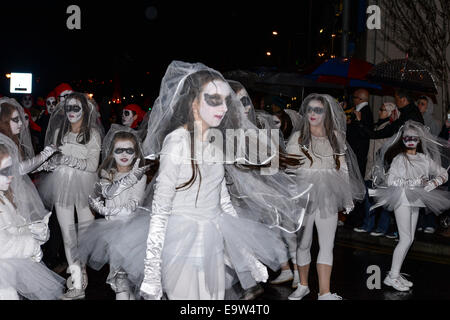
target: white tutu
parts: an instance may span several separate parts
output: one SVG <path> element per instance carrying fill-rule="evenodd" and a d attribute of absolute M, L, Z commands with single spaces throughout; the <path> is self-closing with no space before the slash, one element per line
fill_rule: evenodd
<path fill-rule="evenodd" d="M 54 300 L 58 299 L 62 296 L 65 282 L 65 279 L 50 270 L 42 263 L 35 262 L 30 259 L 0 259 L 0 289 L 8 289 L 12 288 L 25 298 L 31 300 Z"/>
<path fill-rule="evenodd" d="M 310 204 L 309 202 L 307 213 L 312 213 L 319 209 L 322 219 L 336 214 L 340 211 L 352 206 L 353 200 L 360 191 L 355 186 L 359 185 L 356 183 L 349 183 L 341 171 L 338 171 L 334 169 L 309 169 L 302 168 L 295 170 L 296 177 L 300 184 L 307 182 L 313 184 L 312 188 L 310 191 Z"/>
<path fill-rule="evenodd" d="M 411 206 L 420 207 L 426 207 L 437 215 L 450 208 L 450 192 L 437 189 L 435 189 L 429 192 L 425 191 L 423 187 L 411 188 L 407 188 L 392 186 L 385 188 L 378 188 L 374 190 L 370 190 L 369 194 L 375 198 L 375 204 L 370 208 L 372 209 L 383 205 L 388 211 L 393 211 L 401 205 L 404 205 L 404 198 L 402 194 L 404 189 L 407 201 L 409 202 Z"/>
<path fill-rule="evenodd" d="M 267 266 L 273 270 L 278 270 L 283 262 L 287 261 L 285 245 L 276 233 L 264 225 L 242 218 L 237 218 L 224 214 L 217 215 L 215 219 L 205 219 L 183 215 L 172 214 L 169 219 L 165 238 L 162 261 L 162 279 L 164 291 L 171 293 L 180 280 L 184 270 L 195 270 L 204 275 L 208 292 L 217 292 L 220 285 L 217 273 L 228 259 L 231 264 L 231 268 L 226 268 L 225 281 L 225 288 L 230 289 L 238 280 L 244 289 L 254 286 L 256 282 L 251 273 L 253 266 L 249 265 L 246 253 L 250 253 Z M 80 238 L 79 250 L 80 258 L 94 268 L 99 270 L 105 263 L 110 263 L 110 270 L 123 270 L 137 292 L 144 277 L 144 262 L 146 251 L 146 243 L 150 222 L 150 214 L 138 214 L 129 219 L 97 222 L 91 225 L 92 229 L 84 233 Z M 199 280 L 192 276 L 184 285 L 188 291 L 198 286 Z"/>
<path fill-rule="evenodd" d="M 79 170 L 65 166 L 59 166 L 56 170 L 41 177 L 38 183 L 38 189 L 44 203 L 48 208 L 52 208 L 55 203 L 67 207 L 72 206 L 77 203 L 88 204 L 88 195 L 94 193 L 94 184 L 98 179 L 96 173 Z"/>

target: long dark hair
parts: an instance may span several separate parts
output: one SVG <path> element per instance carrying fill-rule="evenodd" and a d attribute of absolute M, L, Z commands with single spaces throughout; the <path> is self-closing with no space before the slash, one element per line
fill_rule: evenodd
<path fill-rule="evenodd" d="M 140 167 L 144 166 L 145 160 L 135 136 L 131 133 L 122 131 L 121 132 L 117 132 L 112 140 L 109 153 L 98 169 L 98 175 L 101 179 L 101 171 L 110 168 L 115 168 L 117 171 L 117 165 L 115 162 L 113 152 L 114 154 L 114 147 L 115 143 L 119 140 L 127 140 L 132 141 L 136 157 L 135 157 L 130 165 L 131 168 L 135 163 L 137 159 L 140 159 Z M 114 171 L 108 171 L 109 176 L 108 179 L 112 181 L 114 177 Z"/>
<path fill-rule="evenodd" d="M 9 152 L 6 146 L 2 144 L 0 144 L 0 163 L 5 157 L 9 156 Z M 14 207 L 15 208 L 17 208 L 13 200 L 14 199 L 13 194 L 11 190 L 11 187 L 9 187 L 4 193 L 5 197 L 9 200 Z M 5 204 L 1 199 L 0 197 L 0 202 L 3 204 Z"/>
<path fill-rule="evenodd" d="M 332 148 L 334 154 L 334 158 L 336 165 L 336 169 L 339 170 L 340 168 L 340 162 L 339 158 L 337 154 L 342 152 L 339 147 L 338 141 L 333 124 L 333 121 L 331 113 L 331 107 L 326 99 L 321 96 L 317 94 L 312 94 L 309 99 L 303 102 L 307 106 L 308 103 L 313 100 L 319 101 L 324 107 L 325 111 L 325 115 L 324 124 L 326 136 Z M 301 150 L 310 161 L 312 166 L 313 160 L 309 153 L 308 148 L 311 142 L 311 134 L 309 121 L 305 112 L 303 119 L 303 123 L 298 142 L 301 146 Z"/>
<path fill-rule="evenodd" d="M 68 95 L 64 101 L 63 108 L 65 115 L 65 107 L 70 100 L 74 99 L 78 100 L 81 104 L 83 113 L 81 126 L 80 131 L 77 136 L 76 141 L 81 144 L 86 144 L 90 141 L 90 137 L 91 133 L 89 129 L 90 127 L 89 118 L 94 111 L 89 110 L 88 100 L 84 94 L 77 92 L 73 92 Z M 57 146 L 61 146 L 63 143 L 62 139 L 67 133 L 71 131 L 71 125 L 66 116 L 63 121 L 64 121 L 63 126 L 62 125 L 63 130 L 59 130 L 57 138 Z"/>
<path fill-rule="evenodd" d="M 19 110 L 13 105 L 9 103 L 5 102 L 1 104 L 0 109 L 0 132 L 9 138 L 17 145 L 19 152 L 20 157 L 23 158 L 24 154 L 22 148 L 20 147 L 19 136 L 17 135 L 13 135 L 11 128 L 10 122 L 11 120 L 12 114 L 16 111 L 20 114 Z"/>
<path fill-rule="evenodd" d="M 406 147 L 403 142 L 401 137 L 397 142 L 392 145 L 385 153 L 384 158 L 384 164 L 388 171 L 393 160 L 398 154 L 402 154 L 406 156 L 407 147 Z M 416 152 L 423 153 L 422 143 L 420 139 L 419 143 L 416 148 Z"/>

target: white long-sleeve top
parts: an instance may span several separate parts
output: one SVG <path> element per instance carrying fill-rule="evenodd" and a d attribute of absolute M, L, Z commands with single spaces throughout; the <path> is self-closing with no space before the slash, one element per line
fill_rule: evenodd
<path fill-rule="evenodd" d="M 387 184 L 390 186 L 403 186 L 408 187 L 408 185 L 420 186 L 419 180 L 423 178 L 429 180 L 438 178 L 440 184 L 445 183 L 448 179 L 448 172 L 428 156 L 422 153 L 417 153 L 414 155 L 401 153 L 394 158 L 388 171 Z M 418 200 L 411 204 L 407 199 L 404 190 L 402 193 L 401 204 L 416 206 L 424 206 L 422 201 Z"/>
<path fill-rule="evenodd" d="M 86 162 L 86 167 L 85 171 L 95 173 L 97 170 L 99 162 L 101 149 L 101 137 L 99 133 L 95 130 L 91 130 L 90 139 L 87 144 L 81 144 L 76 141 L 78 133 L 69 132 L 64 136 L 63 140 L 63 144 L 60 148 L 62 154 L 70 156 L 87 161 Z M 55 130 L 54 144 L 56 144 L 56 140 L 58 135 L 58 130 Z"/>
<path fill-rule="evenodd" d="M 30 258 L 40 251 L 40 243 L 34 239 L 28 226 L 23 226 L 26 224 L 26 220 L 17 213 L 15 208 L 8 199 L 4 196 L 3 192 L 0 192 L 0 259 L 23 258 Z"/>
<path fill-rule="evenodd" d="M 142 203 L 146 185 L 146 175 L 144 175 L 137 183 L 128 188 L 124 190 L 119 194 L 109 199 L 105 199 L 105 205 L 108 209 L 112 209 L 121 207 L 120 211 L 117 215 L 111 216 L 106 216 L 106 219 L 113 220 L 117 218 L 131 215 L 133 212 L 131 209 L 134 203 L 136 205 L 141 205 Z M 113 181 L 119 180 L 129 174 L 129 172 L 116 172 L 114 169 L 113 176 L 114 174 Z M 107 183 L 111 181 L 110 179 L 111 175 L 104 170 L 102 170 L 101 175 L 102 176 L 101 181 L 103 183 Z"/>

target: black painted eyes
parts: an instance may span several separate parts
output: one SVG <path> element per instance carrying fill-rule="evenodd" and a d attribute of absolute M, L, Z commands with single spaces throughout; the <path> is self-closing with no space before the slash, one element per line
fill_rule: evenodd
<path fill-rule="evenodd" d="M 243 106 L 246 107 L 250 106 L 251 104 L 251 99 L 247 96 L 245 96 L 240 99 L 240 100 Z"/>
<path fill-rule="evenodd" d="M 15 116 L 17 117 L 11 118 L 11 121 L 16 122 L 14 123 L 19 123 L 20 119 L 19 116 Z"/>
<path fill-rule="evenodd" d="M 320 107 L 317 107 L 307 106 L 307 113 L 311 113 L 314 112 L 314 113 L 319 115 L 324 113 L 325 111 L 325 109 Z"/>
<path fill-rule="evenodd" d="M 81 107 L 75 104 L 71 105 L 65 105 L 65 111 L 66 113 L 71 112 L 76 112 L 76 113 L 81 111 Z"/>
<path fill-rule="evenodd" d="M 135 152 L 134 148 L 118 148 L 114 150 L 115 155 L 116 154 L 120 154 L 125 152 L 130 155 L 133 155 Z"/>

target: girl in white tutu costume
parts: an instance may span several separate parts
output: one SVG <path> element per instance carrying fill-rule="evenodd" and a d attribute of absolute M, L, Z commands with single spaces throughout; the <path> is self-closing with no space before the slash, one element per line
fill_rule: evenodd
<path fill-rule="evenodd" d="M 14 142 L 0 133 L 0 300 L 18 300 L 20 296 L 30 300 L 48 300 L 59 299 L 62 294 L 65 280 L 50 270 L 41 262 L 42 256 L 41 246 L 49 239 L 48 224 L 49 213 L 42 219 L 38 219 L 30 211 L 26 211 L 27 204 L 16 202 L 15 195 L 25 191 L 24 184 L 19 171 L 18 150 Z M 36 201 L 40 201 L 37 194 L 27 195 Z"/>
<path fill-rule="evenodd" d="M 224 299 L 226 289 L 231 289 L 237 277 L 244 289 L 251 287 L 258 281 L 266 281 L 268 274 L 264 264 L 275 270 L 280 267 L 280 260 L 285 259 L 282 243 L 277 234 L 263 224 L 239 217 L 231 203 L 225 179 L 225 168 L 237 162 L 237 154 L 244 161 L 252 159 L 255 166 L 272 159 L 274 154 L 257 154 L 245 146 L 241 140 L 225 135 L 225 129 L 255 128 L 254 134 L 248 133 L 247 137 L 254 142 L 256 129 L 245 117 L 242 105 L 220 73 L 199 63 L 194 64 L 175 61 L 170 64 L 162 81 L 160 92 L 149 118 L 148 133 L 143 144 L 147 158 L 154 160 L 159 157 L 159 169 L 157 175 L 147 189 L 149 196 L 145 201 L 146 205 L 151 204 L 152 215 L 141 215 L 129 220 L 118 235 L 123 241 L 110 250 L 115 265 L 119 265 L 128 274 L 128 279 L 140 289 L 139 295 L 147 299 L 161 299 L 164 291 L 169 299 Z M 260 205 L 255 207 L 253 215 L 266 214 L 262 219 L 274 224 L 284 219 L 294 218 L 286 214 L 281 204 L 288 198 L 270 194 L 260 186 L 248 185 L 247 192 L 251 188 L 256 192 Z M 279 216 L 271 216 L 264 210 L 272 201 L 279 209 Z M 231 171 L 232 181 L 240 187 L 253 181 L 239 181 L 236 171 Z M 232 146 L 238 148 L 227 153 L 223 148 Z"/>
<path fill-rule="evenodd" d="M 375 198 L 376 202 L 370 209 L 382 206 L 389 210 L 394 211 L 399 234 L 399 242 L 394 250 L 391 269 L 384 281 L 386 285 L 391 286 L 400 291 L 407 291 L 414 285 L 400 274 L 401 267 L 414 238 L 420 207 L 426 207 L 438 215 L 450 207 L 450 192 L 436 189 L 448 180 L 448 175 L 450 148 L 447 141 L 436 137 L 429 133 L 429 128 L 415 121 L 407 121 L 400 129 L 398 133 L 388 140 L 377 155 L 373 172 L 373 178 L 375 190 L 369 190 L 369 194 Z"/>
<path fill-rule="evenodd" d="M 94 185 L 97 180 L 97 172 L 101 149 L 101 129 L 98 121 L 98 115 L 95 104 L 84 94 L 73 92 L 62 102 L 58 104 L 49 121 L 44 145 L 55 145 L 62 151 L 45 162 L 38 170 L 52 171 L 40 180 L 38 187 L 41 195 L 47 208 L 55 208 L 62 234 L 67 261 L 69 266 L 68 273 L 72 273 L 68 282 L 69 288 L 63 299 L 82 299 L 85 295 L 84 291 L 87 285 L 87 274 L 84 266 L 80 266 L 79 262 L 72 257 L 71 250 L 77 243 L 78 233 L 75 227 L 74 209 L 81 224 L 94 220 L 94 216 L 89 207 L 88 196 L 93 193 Z"/>
<path fill-rule="evenodd" d="M 353 209 L 353 200 L 363 200 L 365 192 L 365 187 L 357 165 L 356 157 L 350 147 L 346 142 L 346 118 L 343 110 L 334 98 L 325 94 L 311 94 L 304 99 L 299 111 L 301 118 L 300 130 L 291 135 L 286 148 L 288 154 L 300 154 L 306 156 L 304 164 L 300 168 L 286 170 L 295 175 L 299 183 L 309 182 L 313 184 L 310 194 L 310 201 L 305 218 L 305 228 L 298 233 L 298 242 L 296 258 L 300 277 L 300 283 L 295 291 L 289 296 L 289 300 L 300 300 L 310 292 L 308 285 L 309 268 L 311 260 L 310 249 L 312 242 L 314 225 L 316 225 L 320 249 L 317 260 L 317 269 L 319 281 L 319 300 L 338 300 L 342 298 L 335 294 L 330 294 L 330 280 L 333 262 L 333 250 L 339 210 L 348 213 Z"/>
<path fill-rule="evenodd" d="M 79 245 L 74 249 L 82 264 L 87 264 L 97 270 L 101 269 L 105 263 L 110 263 L 110 271 L 107 281 L 115 292 L 117 300 L 127 300 L 134 299 L 134 291 L 126 273 L 117 264 L 117 254 L 111 252 L 115 247 L 119 246 L 121 241 L 126 241 L 126 237 L 121 238 L 118 235 L 126 222 L 142 209 L 141 207 L 147 178 L 144 174 L 149 167 L 145 166 L 139 167 L 140 163 L 144 163 L 140 141 L 135 130 L 121 125 L 113 124 L 103 142 L 103 162 L 99 168 L 100 181 L 96 185 L 96 192 L 98 197 L 90 197 L 90 207 L 106 218 L 98 219 L 85 225 L 79 225 L 77 230 L 83 230 L 79 239 Z"/>

